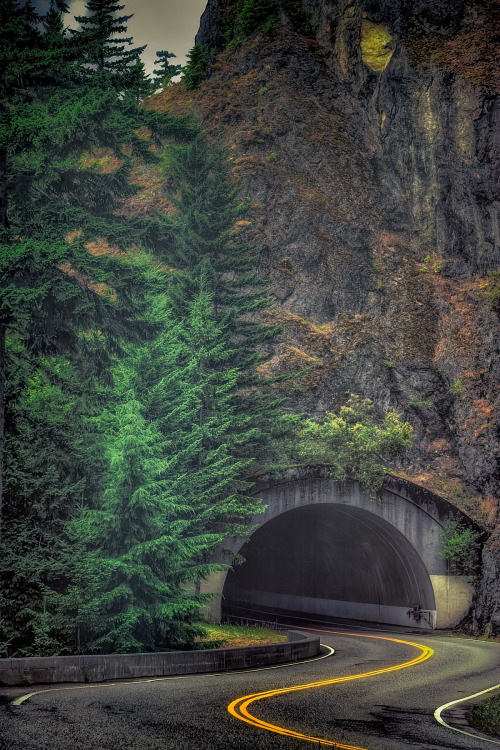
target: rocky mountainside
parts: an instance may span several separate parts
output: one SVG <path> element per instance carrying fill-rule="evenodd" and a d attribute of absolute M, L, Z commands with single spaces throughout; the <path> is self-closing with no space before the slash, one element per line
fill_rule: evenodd
<path fill-rule="evenodd" d="M 285 384 L 292 406 L 315 416 L 337 408 L 349 391 L 372 399 L 380 410 L 395 409 L 415 426 L 415 448 L 397 469 L 399 474 L 446 497 L 477 520 L 490 534 L 484 550 L 483 576 L 470 625 L 500 631 L 499 582 L 500 578 L 499 489 L 500 482 L 499 375 L 500 250 L 494 172 L 499 152 L 493 39 L 498 5 L 492 0 L 377 0 L 294 0 L 280 3 L 279 19 L 271 31 L 258 30 L 245 38 L 232 38 L 239 6 L 234 0 L 209 0 L 197 38 L 210 58 L 209 77 L 192 93 L 181 85 L 169 87 L 151 102 L 152 107 L 185 110 L 194 106 L 211 132 L 229 145 L 244 196 L 249 196 L 262 222 L 260 245 L 262 273 L 270 278 L 276 303 L 268 314 L 284 326 L 268 367 L 279 372 L 309 368 L 302 376 Z"/>

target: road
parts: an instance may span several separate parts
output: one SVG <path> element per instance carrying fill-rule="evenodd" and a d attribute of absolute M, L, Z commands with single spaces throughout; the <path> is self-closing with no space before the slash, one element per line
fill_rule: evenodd
<path fill-rule="evenodd" d="M 18 706 L 7 704 L 0 706 L 0 750 L 203 750 L 305 750 L 319 745 L 242 722 L 228 711 L 228 706 L 242 696 L 314 682 L 331 681 L 327 684 L 271 696 L 253 702 L 246 710 L 260 721 L 290 731 L 368 750 L 491 750 L 500 745 L 461 735 L 437 724 L 432 713 L 441 705 L 500 683 L 500 644 L 449 637 L 339 629 L 336 633 L 321 632 L 322 643 L 335 649 L 333 656 L 292 666 L 251 672 L 171 678 L 135 683 L 73 687 L 69 689 L 45 690 Z M 425 653 L 434 650 L 432 657 L 411 666 L 387 672 L 381 670 L 411 661 Z M 338 681 L 365 672 L 377 672 L 369 677 Z M 389 638 L 421 644 L 421 649 Z"/>

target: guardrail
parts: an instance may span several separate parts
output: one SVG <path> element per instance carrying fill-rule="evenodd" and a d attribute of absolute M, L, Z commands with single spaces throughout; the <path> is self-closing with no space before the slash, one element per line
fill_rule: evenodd
<path fill-rule="evenodd" d="M 0 659 L 0 685 L 25 685 L 47 683 L 80 682 L 101 682 L 107 680 L 203 673 L 250 668 L 296 661 L 317 655 L 320 651 L 319 637 L 298 631 L 287 631 L 288 642 L 284 643 L 193 651 L 178 651 L 151 653 L 46 657 L 35 657 Z"/>

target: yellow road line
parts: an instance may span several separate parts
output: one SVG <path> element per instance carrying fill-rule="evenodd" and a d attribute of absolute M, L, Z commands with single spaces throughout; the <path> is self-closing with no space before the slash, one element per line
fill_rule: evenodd
<path fill-rule="evenodd" d="M 482 741 L 500 745 L 500 741 L 493 739 L 487 738 L 459 729 L 448 724 L 442 719 L 441 712 L 455 705 L 475 698 L 495 690 L 500 690 L 500 684 L 497 685 L 489 688 L 469 696 L 452 701 L 436 709 L 434 713 L 434 717 L 438 723 L 447 728 L 465 735 L 473 737 Z"/>
<path fill-rule="evenodd" d="M 430 658 L 434 652 L 431 648 L 416 643 L 393 638 L 355 633 L 345 633 L 333 631 L 317 630 L 320 632 L 357 637 L 371 638 L 399 643 L 417 648 L 421 653 L 412 660 L 386 668 L 374 670 L 368 672 L 298 685 L 247 695 L 236 699 L 228 707 L 229 713 L 239 719 L 253 726 L 281 735 L 316 743 L 326 747 L 333 747 L 339 750 L 367 750 L 356 746 L 345 744 L 335 741 L 327 740 L 297 732 L 266 722 L 255 717 L 248 711 L 248 707 L 253 703 L 263 699 L 307 689 L 335 684 L 391 672 L 410 667 L 420 663 Z"/>
<path fill-rule="evenodd" d="M 328 646 L 323 647 L 328 649 L 327 653 L 322 655 L 288 663 L 271 665 L 266 667 L 260 667 L 241 670 L 232 670 L 223 672 L 207 673 L 195 673 L 184 675 L 177 675 L 119 682 L 109 682 L 98 684 L 90 684 L 53 688 L 48 688 L 22 695 L 10 703 L 14 706 L 19 706 L 33 696 L 44 693 L 68 690 L 96 689 L 103 688 L 160 682 L 177 679 L 202 678 L 226 676 L 279 669 L 290 667 L 296 667 L 309 662 L 321 660 L 330 656 L 334 653 L 334 649 Z"/>

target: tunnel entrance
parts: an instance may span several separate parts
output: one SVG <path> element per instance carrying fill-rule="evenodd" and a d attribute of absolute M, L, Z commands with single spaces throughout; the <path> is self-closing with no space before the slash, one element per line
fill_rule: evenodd
<path fill-rule="evenodd" d="M 306 506 L 287 511 L 272 519 L 256 530 L 240 551 L 246 561 L 228 573 L 223 591 L 222 616 L 260 617 L 264 614 L 334 617 L 408 626 L 417 624 L 408 615 L 408 608 L 417 606 L 432 613 L 436 608 L 432 584 L 424 564 L 412 544 L 396 529 L 385 520 L 363 509 L 346 505 L 329 503 Z M 419 627 L 431 627 L 432 615 L 418 621 Z"/>

